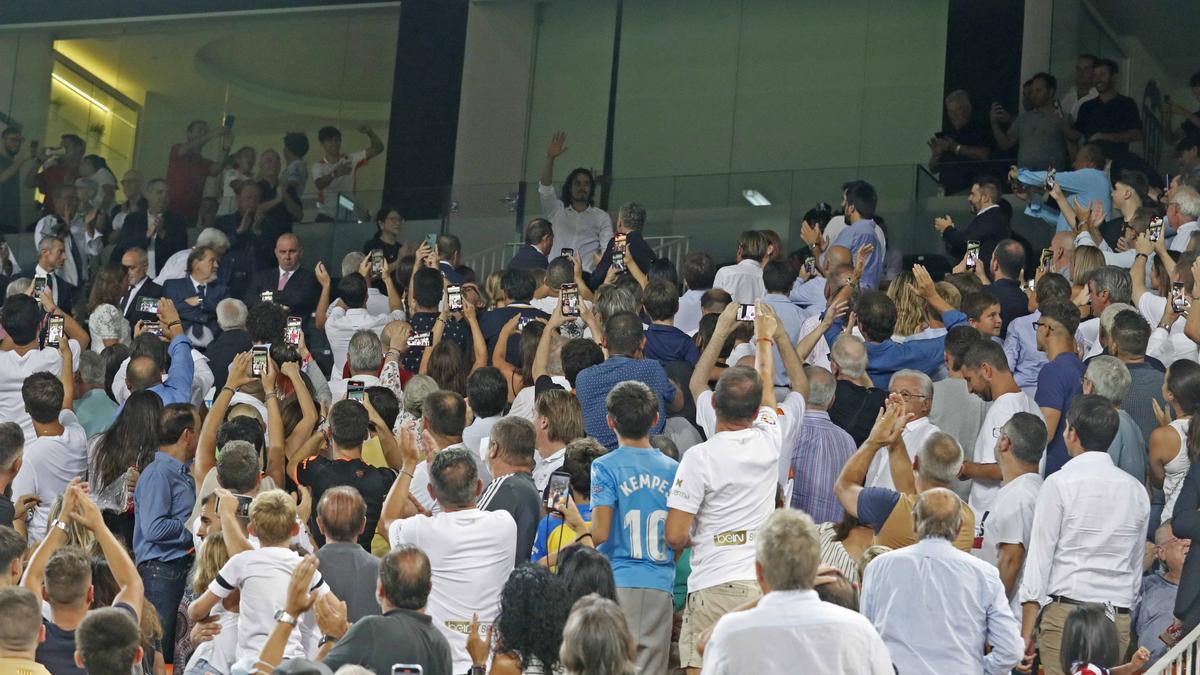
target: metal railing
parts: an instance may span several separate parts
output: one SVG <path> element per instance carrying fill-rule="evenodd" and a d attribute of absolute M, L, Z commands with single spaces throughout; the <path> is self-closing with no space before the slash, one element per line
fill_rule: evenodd
<path fill-rule="evenodd" d="M 1200 626 L 1198 626 L 1158 660 L 1152 667 L 1145 671 L 1145 675 L 1195 675 L 1200 674 Z"/>

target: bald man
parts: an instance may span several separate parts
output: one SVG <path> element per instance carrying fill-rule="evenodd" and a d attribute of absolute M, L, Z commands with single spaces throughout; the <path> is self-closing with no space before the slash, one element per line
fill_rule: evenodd
<path fill-rule="evenodd" d="M 306 322 L 315 309 L 320 293 L 320 286 L 311 270 L 301 266 L 303 247 L 296 235 L 291 233 L 284 233 L 277 238 L 274 251 L 277 266 L 259 271 L 252 280 L 243 302 L 251 309 L 261 301 L 263 292 L 270 291 L 274 302 L 288 308 L 289 315 L 302 317 Z"/>
<path fill-rule="evenodd" d="M 922 491 L 912 509 L 912 524 L 920 540 L 915 544 L 879 556 L 867 568 L 862 586 L 861 612 L 879 631 L 899 672 L 974 673 L 1005 673 L 1019 663 L 1024 647 L 1018 623 L 1011 610 L 997 568 L 953 546 L 951 542 L 961 529 L 961 500 L 952 491 L 940 487 Z M 936 647 L 928 648 L 930 636 L 936 636 Z M 981 646 L 991 644 L 991 651 L 985 656 Z"/>
<path fill-rule="evenodd" d="M 1050 247 L 1053 255 L 1049 271 L 1057 272 L 1070 280 L 1075 246 L 1075 236 L 1073 232 L 1057 232 L 1052 239 Z"/>

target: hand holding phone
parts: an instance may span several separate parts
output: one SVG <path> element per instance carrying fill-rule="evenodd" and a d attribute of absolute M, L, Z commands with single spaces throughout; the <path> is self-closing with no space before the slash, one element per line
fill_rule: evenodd
<path fill-rule="evenodd" d="M 546 497 L 546 507 L 548 512 L 557 513 L 561 513 L 565 512 L 570 492 L 570 474 L 563 471 L 557 471 L 552 473 L 548 483 Z"/>
<path fill-rule="evenodd" d="M 979 261 L 980 242 L 976 241 L 968 241 L 966 255 L 966 266 L 968 270 L 974 270 Z"/>
<path fill-rule="evenodd" d="M 256 377 L 261 377 L 267 370 L 267 364 L 269 345 L 265 344 L 261 344 L 252 346 L 251 370 L 251 374 Z"/>

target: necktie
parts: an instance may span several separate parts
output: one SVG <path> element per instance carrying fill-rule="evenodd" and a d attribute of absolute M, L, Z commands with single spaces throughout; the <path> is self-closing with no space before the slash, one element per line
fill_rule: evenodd
<path fill-rule="evenodd" d="M 281 273 L 278 284 L 277 291 L 283 291 L 291 274 L 288 270 Z"/>
<path fill-rule="evenodd" d="M 205 298 L 206 284 L 197 284 L 197 290 L 199 298 L 202 300 Z"/>

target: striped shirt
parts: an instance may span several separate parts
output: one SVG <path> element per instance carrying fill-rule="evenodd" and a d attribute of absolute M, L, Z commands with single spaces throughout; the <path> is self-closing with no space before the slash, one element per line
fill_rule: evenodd
<path fill-rule="evenodd" d="M 805 413 L 803 422 L 790 453 L 793 485 L 790 507 L 806 511 L 816 523 L 829 522 L 840 522 L 844 515 L 843 508 L 834 494 L 832 488 L 843 466 L 856 449 L 853 438 L 844 430 L 832 423 L 827 412 L 822 410 L 810 410 Z"/>

